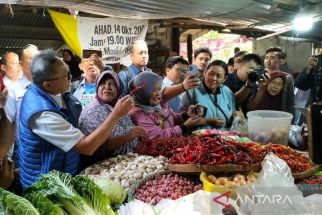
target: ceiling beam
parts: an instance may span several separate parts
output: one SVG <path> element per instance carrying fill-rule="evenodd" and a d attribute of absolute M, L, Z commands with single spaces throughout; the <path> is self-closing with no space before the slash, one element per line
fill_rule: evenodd
<path fill-rule="evenodd" d="M 39 40 L 56 41 L 63 41 L 62 37 L 58 34 L 57 35 L 51 34 L 16 34 L 8 33 L 4 32 L 0 32 L 0 38 L 13 39 L 26 39 Z"/>

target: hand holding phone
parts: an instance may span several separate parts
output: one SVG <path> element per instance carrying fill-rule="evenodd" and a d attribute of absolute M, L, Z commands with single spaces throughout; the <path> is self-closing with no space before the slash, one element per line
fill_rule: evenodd
<path fill-rule="evenodd" d="M 198 77 L 199 73 L 198 69 L 196 65 L 193 64 L 189 66 L 189 72 L 190 76 L 193 76 Z"/>

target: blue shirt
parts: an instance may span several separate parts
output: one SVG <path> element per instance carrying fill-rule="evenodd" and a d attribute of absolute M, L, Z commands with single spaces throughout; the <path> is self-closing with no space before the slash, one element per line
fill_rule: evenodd
<path fill-rule="evenodd" d="M 129 90 L 128 83 L 129 83 L 131 79 L 135 78 L 141 71 L 141 70 L 137 65 L 133 64 L 131 64 L 127 69 L 120 71 L 118 75 L 119 75 L 121 86 L 121 90 L 120 97 L 123 97 L 129 94 Z M 144 67 L 144 71 L 146 71 L 151 70 L 146 67 Z"/>
<path fill-rule="evenodd" d="M 183 98 L 181 104 L 181 110 L 187 111 L 190 105 L 196 104 L 198 103 L 203 106 L 207 108 L 207 112 L 205 118 L 219 118 L 225 121 L 224 126 L 225 128 L 230 124 L 233 114 L 236 110 L 235 105 L 235 96 L 233 92 L 226 86 L 222 84 L 217 90 L 216 93 L 209 93 L 205 88 L 204 83 L 202 83 L 196 88 L 188 91 L 184 93 Z M 210 126 L 207 126 L 203 128 L 210 128 Z"/>

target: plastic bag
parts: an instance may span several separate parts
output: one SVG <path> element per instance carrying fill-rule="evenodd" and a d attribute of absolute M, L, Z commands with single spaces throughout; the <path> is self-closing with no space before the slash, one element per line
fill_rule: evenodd
<path fill-rule="evenodd" d="M 316 211 L 316 207 L 303 197 L 303 194 L 298 189 L 294 183 L 294 179 L 292 176 L 291 171 L 287 164 L 283 160 L 271 153 L 269 153 L 262 163 L 262 169 L 257 179 L 253 184 L 239 187 L 237 187 L 237 197 L 236 201 L 241 205 L 238 211 L 238 214 L 314 214 Z"/>
<path fill-rule="evenodd" d="M 238 134 L 239 136 L 246 137 L 248 136 L 248 129 L 247 122 L 246 120 L 241 118 L 240 116 L 235 116 L 237 117 L 234 117 L 231 128 L 229 129 L 232 131 Z"/>

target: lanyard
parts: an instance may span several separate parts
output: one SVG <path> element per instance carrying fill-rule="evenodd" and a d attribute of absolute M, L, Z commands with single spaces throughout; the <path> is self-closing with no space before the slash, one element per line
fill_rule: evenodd
<path fill-rule="evenodd" d="M 214 95 L 215 100 L 214 98 L 215 101 L 214 102 L 210 94 L 208 93 L 207 93 L 211 101 L 215 108 L 216 109 L 218 109 L 224 116 L 226 121 L 226 125 L 228 122 L 228 118 L 224 111 L 222 109 L 217 103 L 217 95 L 218 94 Z"/>

